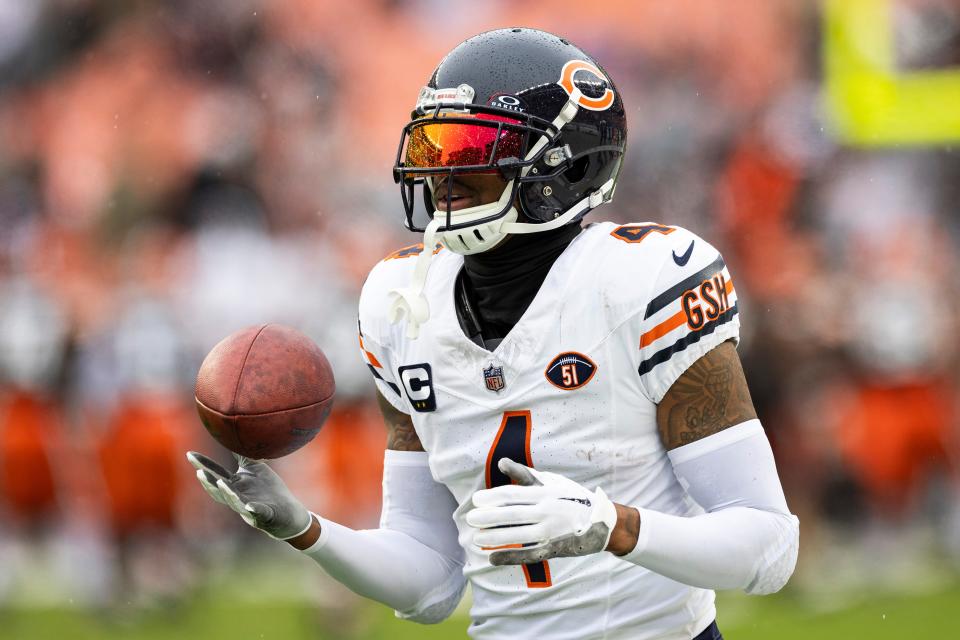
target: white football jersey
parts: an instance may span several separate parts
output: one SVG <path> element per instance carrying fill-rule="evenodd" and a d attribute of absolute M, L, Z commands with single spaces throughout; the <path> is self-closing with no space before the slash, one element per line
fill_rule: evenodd
<path fill-rule="evenodd" d="M 729 273 L 716 249 L 687 230 L 653 223 L 622 225 L 598 223 L 585 228 L 554 263 L 527 311 L 493 352 L 476 345 L 461 331 L 454 305 L 454 285 L 464 257 L 442 249 L 433 257 L 424 291 L 431 312 L 416 340 L 405 337 L 405 319 L 394 325 L 387 321 L 388 291 L 409 285 L 418 248 L 401 250 L 375 266 L 367 280 L 360 299 L 361 349 L 382 393 L 397 409 L 409 414 L 428 456 L 433 478 L 447 486 L 460 506 L 454 513 L 474 597 L 469 634 L 476 638 L 610 638 L 690 640 L 715 618 L 714 592 L 684 585 L 604 552 L 584 557 L 551 559 L 538 565 L 494 567 L 472 540 L 472 529 L 465 521 L 474 491 L 510 482 L 495 466 L 500 457 L 509 457 L 536 468 L 561 474 L 592 490 L 600 486 L 613 501 L 683 516 L 702 512 L 677 481 L 657 431 L 656 406 L 675 380 L 696 360 L 721 342 L 738 337 L 737 301 Z"/>

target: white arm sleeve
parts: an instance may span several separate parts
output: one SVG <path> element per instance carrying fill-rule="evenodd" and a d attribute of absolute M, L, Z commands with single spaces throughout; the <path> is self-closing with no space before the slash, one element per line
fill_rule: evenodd
<path fill-rule="evenodd" d="M 640 531 L 637 546 L 623 558 L 674 580 L 697 587 L 715 589 L 742 589 L 751 594 L 773 593 L 783 587 L 793 572 L 797 559 L 799 539 L 799 520 L 789 512 L 777 473 L 772 452 L 759 420 L 750 420 L 667 453 L 678 478 L 691 497 L 708 512 L 694 517 L 680 517 L 640 508 Z"/>
<path fill-rule="evenodd" d="M 465 586 L 463 573 L 464 553 L 458 542 L 457 530 L 452 515 L 457 505 L 449 490 L 433 479 L 427 467 L 427 453 L 386 450 L 383 480 L 383 504 L 379 529 L 357 531 L 319 517 L 321 535 L 317 542 L 303 552 L 313 559 L 331 576 L 359 595 L 378 601 L 395 609 L 399 617 L 426 624 L 438 623 L 451 614 L 461 599 Z"/>

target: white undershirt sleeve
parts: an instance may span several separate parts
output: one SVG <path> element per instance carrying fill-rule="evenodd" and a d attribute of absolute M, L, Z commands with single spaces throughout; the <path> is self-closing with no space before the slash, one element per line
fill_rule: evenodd
<path fill-rule="evenodd" d="M 783 587 L 793 572 L 797 558 L 799 539 L 799 520 L 789 512 L 779 479 L 770 445 L 758 420 L 751 420 L 671 451 L 668 455 L 679 480 L 689 494 L 707 513 L 690 517 L 681 517 L 641 508 L 638 545 L 624 559 L 683 583 L 702 588 L 719 589 L 742 589 L 751 594 L 773 593 Z"/>
<path fill-rule="evenodd" d="M 353 530 L 318 516 L 322 531 L 318 541 L 303 552 L 313 559 L 331 576 L 359 595 L 378 601 L 395 609 L 399 617 L 427 624 L 440 622 L 451 614 L 461 599 L 465 586 L 463 573 L 464 553 L 458 542 L 457 528 L 452 518 L 457 503 L 446 487 L 433 479 L 427 467 L 427 453 L 386 450 L 384 463 L 383 500 L 380 528 L 372 530 Z"/>

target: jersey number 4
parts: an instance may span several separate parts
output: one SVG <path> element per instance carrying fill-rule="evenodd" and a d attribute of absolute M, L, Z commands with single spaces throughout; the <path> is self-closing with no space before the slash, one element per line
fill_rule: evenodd
<path fill-rule="evenodd" d="M 500 471 L 497 464 L 500 459 L 506 457 L 518 463 L 531 467 L 530 442 L 532 424 L 530 410 L 505 412 L 502 421 L 487 458 L 485 484 L 488 489 L 509 484 L 513 481 Z M 550 587 L 552 583 L 548 561 L 522 566 L 527 586 L 531 588 L 541 588 Z"/>

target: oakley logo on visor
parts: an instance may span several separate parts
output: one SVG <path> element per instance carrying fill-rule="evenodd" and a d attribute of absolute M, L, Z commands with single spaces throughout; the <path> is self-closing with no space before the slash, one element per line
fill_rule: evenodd
<path fill-rule="evenodd" d="M 520 112 L 524 112 L 525 108 L 519 97 L 504 94 L 504 95 L 493 96 L 489 102 L 489 106 Z"/>
<path fill-rule="evenodd" d="M 577 104 L 589 110 L 600 111 L 610 108 L 614 101 L 614 92 L 609 88 L 610 82 L 602 72 L 593 64 L 580 60 L 570 60 L 564 66 L 558 83 Z M 586 71 L 600 80 L 604 84 L 608 86 L 600 98 L 592 98 L 584 95 L 574 84 L 574 76 L 579 71 Z"/>

